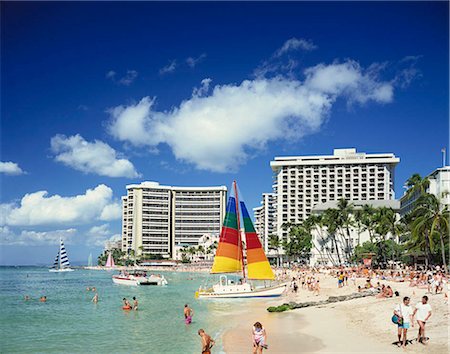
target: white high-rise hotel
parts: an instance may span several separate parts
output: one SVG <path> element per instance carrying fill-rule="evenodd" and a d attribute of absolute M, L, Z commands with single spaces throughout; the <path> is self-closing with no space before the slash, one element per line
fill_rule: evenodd
<path fill-rule="evenodd" d="M 276 179 L 274 189 L 277 194 L 276 218 L 277 222 L 277 236 L 287 239 L 287 231 L 282 230 L 283 223 L 290 222 L 298 223 L 308 217 L 315 205 L 337 200 L 344 199 L 351 201 L 358 201 L 389 200 L 394 199 L 394 169 L 400 159 L 391 153 L 373 154 L 359 153 L 353 149 L 334 149 L 333 155 L 308 156 L 276 157 L 270 164 Z"/>
<path fill-rule="evenodd" d="M 261 240 L 261 242 L 266 252 L 268 249 L 269 235 L 276 233 L 276 193 L 263 193 L 262 197 L 261 206 L 253 208 L 255 220 L 255 228 Z"/>
<path fill-rule="evenodd" d="M 147 254 L 145 255 L 158 254 L 168 258 L 174 258 L 175 245 L 197 245 L 200 238 L 205 234 L 218 235 L 225 215 L 226 196 L 227 190 L 225 186 L 213 187 L 181 187 L 163 186 L 156 182 L 145 182 L 126 186 L 128 195 L 122 198 L 122 251 L 133 250 L 136 255 Z"/>

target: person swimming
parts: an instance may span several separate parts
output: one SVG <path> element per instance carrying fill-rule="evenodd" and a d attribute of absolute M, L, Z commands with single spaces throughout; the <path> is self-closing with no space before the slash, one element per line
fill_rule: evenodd
<path fill-rule="evenodd" d="M 137 297 L 133 297 L 133 307 L 134 311 L 137 311 L 138 309 L 138 302 L 136 298 Z"/>
<path fill-rule="evenodd" d="M 125 298 L 123 298 L 123 305 L 122 309 L 125 310 L 131 310 L 132 308 L 130 302 Z"/>

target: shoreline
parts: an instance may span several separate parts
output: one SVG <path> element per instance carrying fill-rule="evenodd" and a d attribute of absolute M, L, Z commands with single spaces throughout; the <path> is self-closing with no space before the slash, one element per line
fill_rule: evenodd
<path fill-rule="evenodd" d="M 404 351 L 395 345 L 397 328 L 391 321 L 393 309 L 405 295 L 411 297 L 411 305 L 415 306 L 427 290 L 409 287 L 409 283 L 400 283 L 388 281 L 381 282 L 401 292 L 399 297 L 379 299 L 374 296 L 280 312 L 268 313 L 267 307 L 292 301 L 303 302 L 324 300 L 331 296 L 351 294 L 365 280 L 359 277 L 356 286 L 350 285 L 337 290 L 335 278 L 321 274 L 323 290 L 320 296 L 313 296 L 307 289 L 301 289 L 297 295 L 290 294 L 279 299 L 256 304 L 249 303 L 246 307 L 242 306 L 233 316 L 239 319 L 232 322 L 231 327 L 223 336 L 223 346 L 226 353 L 252 352 L 251 328 L 254 322 L 260 321 L 267 330 L 267 341 L 269 352 L 278 353 L 398 353 Z M 409 353 L 427 353 L 440 354 L 448 353 L 449 346 L 448 317 L 449 310 L 443 294 L 433 295 L 427 294 L 432 308 L 432 316 L 427 326 L 426 333 L 431 339 L 427 346 L 415 342 L 404 350 Z M 416 325 L 408 331 L 408 339 L 416 339 L 418 327 Z"/>

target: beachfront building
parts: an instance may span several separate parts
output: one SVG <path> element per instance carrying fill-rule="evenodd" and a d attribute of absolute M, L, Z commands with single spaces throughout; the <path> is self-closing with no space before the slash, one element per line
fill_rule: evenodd
<path fill-rule="evenodd" d="M 435 195 L 440 201 L 442 206 L 450 206 L 450 166 L 445 166 L 441 168 L 438 168 L 426 177 L 429 182 L 429 186 L 425 192 Z M 420 196 L 420 192 L 418 189 L 416 192 L 410 193 L 405 192 L 400 201 L 400 213 L 402 216 L 407 214 L 413 210 L 414 203 Z"/>
<path fill-rule="evenodd" d="M 144 182 L 127 186 L 127 195 L 122 198 L 122 250 L 128 253 L 133 252 L 136 256 L 145 255 L 157 255 L 167 258 L 175 258 L 175 245 L 197 246 L 200 238 L 206 233 L 213 234 L 219 234 L 222 221 L 225 215 L 225 207 L 227 190 L 225 186 L 211 187 L 183 187 L 163 186 L 156 182 Z"/>
<path fill-rule="evenodd" d="M 175 252 L 174 259 L 180 261 L 186 259 L 192 262 L 203 261 L 212 261 L 214 258 L 215 252 L 217 248 L 219 240 L 219 234 L 205 234 L 199 238 L 197 246 L 192 246 L 188 244 L 175 244 Z"/>
<path fill-rule="evenodd" d="M 364 201 L 391 200 L 395 199 L 394 188 L 394 175 L 395 167 L 401 160 L 392 153 L 373 154 L 358 152 L 353 148 L 348 149 L 334 149 L 333 155 L 276 157 L 270 164 L 275 176 L 275 189 L 277 193 L 277 204 L 276 208 L 277 222 L 277 236 L 287 240 L 288 232 L 282 229 L 282 224 L 289 222 L 298 223 L 306 219 L 312 212 L 316 205 L 343 199 L 350 201 Z"/>
<path fill-rule="evenodd" d="M 260 207 L 253 208 L 255 222 L 254 226 L 266 253 L 268 252 L 268 248 L 269 236 L 276 232 L 276 193 L 262 193 L 262 199 Z"/>
<path fill-rule="evenodd" d="M 336 245 L 329 236 L 326 227 L 321 228 L 317 227 L 313 229 L 311 233 L 313 246 L 311 250 L 310 259 L 310 266 L 316 266 L 320 265 L 329 266 L 338 265 L 345 262 L 346 253 L 351 254 L 356 246 L 370 240 L 370 236 L 368 230 L 359 229 L 355 225 L 349 228 L 349 235 L 346 234 L 342 235 L 337 232 L 334 236 L 336 241 Z M 383 200 L 361 201 L 356 201 L 350 200 L 349 202 L 355 210 L 360 210 L 366 205 L 376 208 L 383 208 L 381 207 L 392 208 L 397 214 L 397 219 L 401 218 L 399 214 L 400 204 L 399 200 Z M 319 204 L 314 207 L 312 211 L 313 214 L 322 214 L 328 209 L 334 209 L 338 208 L 338 201 L 331 201 Z M 389 233 L 386 237 L 388 240 L 391 236 Z M 336 252 L 336 246 L 338 249 Z"/>

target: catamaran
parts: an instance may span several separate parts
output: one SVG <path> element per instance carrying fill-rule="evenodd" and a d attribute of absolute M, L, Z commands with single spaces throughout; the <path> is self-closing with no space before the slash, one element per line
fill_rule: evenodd
<path fill-rule="evenodd" d="M 71 268 L 70 269 L 70 264 L 68 258 L 63 241 L 60 238 L 60 248 L 56 256 L 53 266 L 49 271 L 50 272 L 70 272 L 75 270 Z"/>
<path fill-rule="evenodd" d="M 230 197 L 228 199 L 226 214 L 221 231 L 219 242 L 211 272 L 212 274 L 227 273 L 242 273 L 241 279 L 237 282 L 230 279 L 225 275 L 221 275 L 218 283 L 208 288 L 200 288 L 195 295 L 198 298 L 244 298 L 267 297 L 276 297 L 281 296 L 286 289 L 286 284 L 279 284 L 274 286 L 262 287 L 255 287 L 249 280 L 275 280 L 275 276 L 267 259 L 244 202 L 239 202 L 236 182 L 234 181 Z M 246 264 L 245 263 L 243 245 L 241 234 L 239 205 L 242 213 L 246 243 Z M 246 265 L 248 271 L 246 275 L 246 272 Z"/>

